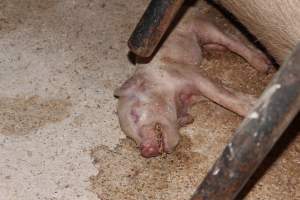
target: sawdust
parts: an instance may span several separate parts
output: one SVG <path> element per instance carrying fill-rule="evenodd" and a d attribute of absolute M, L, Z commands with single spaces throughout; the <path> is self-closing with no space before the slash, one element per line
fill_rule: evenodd
<path fill-rule="evenodd" d="M 155 130 L 154 128 L 157 140 L 157 144 L 159 145 L 159 152 L 162 153 L 163 153 L 163 145 L 164 147 L 163 139 L 163 135 L 161 125 L 158 123 L 155 124 Z"/>
<path fill-rule="evenodd" d="M 6 135 L 25 135 L 33 131 L 50 123 L 55 123 L 60 121 L 68 117 L 71 104 L 68 100 L 51 99 L 49 100 L 41 98 L 37 96 L 35 96 L 28 98 L 8 98 L 4 97 L 0 98 L 0 133 Z"/>
<path fill-rule="evenodd" d="M 98 194 L 99 198 L 103 200 L 124 199 L 136 200 L 137 199 L 173 199 L 172 197 L 180 195 L 181 197 L 185 196 L 186 197 L 181 199 L 188 199 L 190 194 L 197 185 L 200 177 L 194 175 L 199 171 L 205 170 L 198 164 L 206 161 L 205 156 L 192 152 L 191 147 L 192 143 L 188 137 L 182 137 L 181 142 L 174 153 L 154 158 L 148 159 L 141 157 L 139 152 L 131 140 L 122 140 L 121 144 L 113 150 L 111 150 L 104 145 L 92 150 L 92 156 L 99 171 L 98 175 L 91 178 L 92 185 L 92 190 Z"/>

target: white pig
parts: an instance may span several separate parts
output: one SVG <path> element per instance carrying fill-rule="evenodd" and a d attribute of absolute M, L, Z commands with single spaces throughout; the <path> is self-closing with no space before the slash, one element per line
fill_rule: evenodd
<path fill-rule="evenodd" d="M 265 46 L 272 56 L 274 56 L 277 62 L 281 65 L 284 60 L 291 52 L 300 40 L 300 0 L 219 0 L 214 2 L 220 3 L 228 10 L 252 33 L 256 36 L 261 43 Z"/>

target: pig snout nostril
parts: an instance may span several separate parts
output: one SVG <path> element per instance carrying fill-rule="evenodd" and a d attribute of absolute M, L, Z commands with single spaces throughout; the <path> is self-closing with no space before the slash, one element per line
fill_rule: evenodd
<path fill-rule="evenodd" d="M 141 154 L 142 156 L 147 158 L 157 156 L 161 154 L 160 150 L 158 150 L 160 149 L 156 147 L 148 144 L 149 145 L 145 144 L 147 145 L 142 145 L 140 146 Z"/>

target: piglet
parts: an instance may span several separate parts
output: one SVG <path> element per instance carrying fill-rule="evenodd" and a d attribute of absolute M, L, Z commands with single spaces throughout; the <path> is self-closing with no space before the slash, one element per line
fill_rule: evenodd
<path fill-rule="evenodd" d="M 193 122 L 193 118 L 188 112 L 189 107 L 198 102 L 200 96 L 204 96 L 218 104 L 242 116 L 247 114 L 257 99 L 250 95 L 237 92 L 213 82 L 202 75 L 200 66 L 202 58 L 202 49 L 209 49 L 221 50 L 228 49 L 241 56 L 259 71 L 266 72 L 271 68 L 270 61 L 260 51 L 251 49 L 246 46 L 238 40 L 228 36 L 220 31 L 217 27 L 200 16 L 196 16 L 189 20 L 178 24 L 150 63 L 139 66 L 133 76 L 126 81 L 121 87 L 115 90 L 115 96 L 119 98 L 118 107 L 118 115 L 121 128 L 126 135 L 134 140 L 140 149 L 142 156 L 147 157 L 157 156 L 163 153 L 171 153 L 175 148 L 179 141 L 179 128 Z"/>

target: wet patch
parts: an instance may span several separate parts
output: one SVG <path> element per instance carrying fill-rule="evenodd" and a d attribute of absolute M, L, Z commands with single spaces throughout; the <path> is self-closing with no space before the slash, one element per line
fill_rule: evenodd
<path fill-rule="evenodd" d="M 8 32 L 12 31 L 16 29 L 18 25 L 23 24 L 27 17 L 32 17 L 33 14 L 38 13 L 42 13 L 46 10 L 54 6 L 58 1 L 56 0 L 21 0 L 23 1 L 17 0 L 1 0 L 0 3 L 0 33 L 3 32 Z"/>
<path fill-rule="evenodd" d="M 105 146 L 101 146 L 92 150 L 92 155 L 95 164 L 99 171 L 97 176 L 91 177 L 92 189 L 102 200 L 125 199 L 131 200 L 142 199 L 152 200 L 165 199 L 188 199 L 206 172 L 206 166 L 200 164 L 206 161 L 206 156 L 191 151 L 192 144 L 190 138 L 183 136 L 179 145 L 174 153 L 154 158 L 146 159 L 141 156 L 134 143 L 128 139 L 122 140 L 121 144 L 116 149 L 112 150 Z"/>
<path fill-rule="evenodd" d="M 0 98 L 0 133 L 6 135 L 26 135 L 34 130 L 44 126 L 49 123 L 53 123 L 61 121 L 69 116 L 71 104 L 69 100 L 49 99 L 43 99 L 37 96 L 35 96 L 28 98 Z"/>

